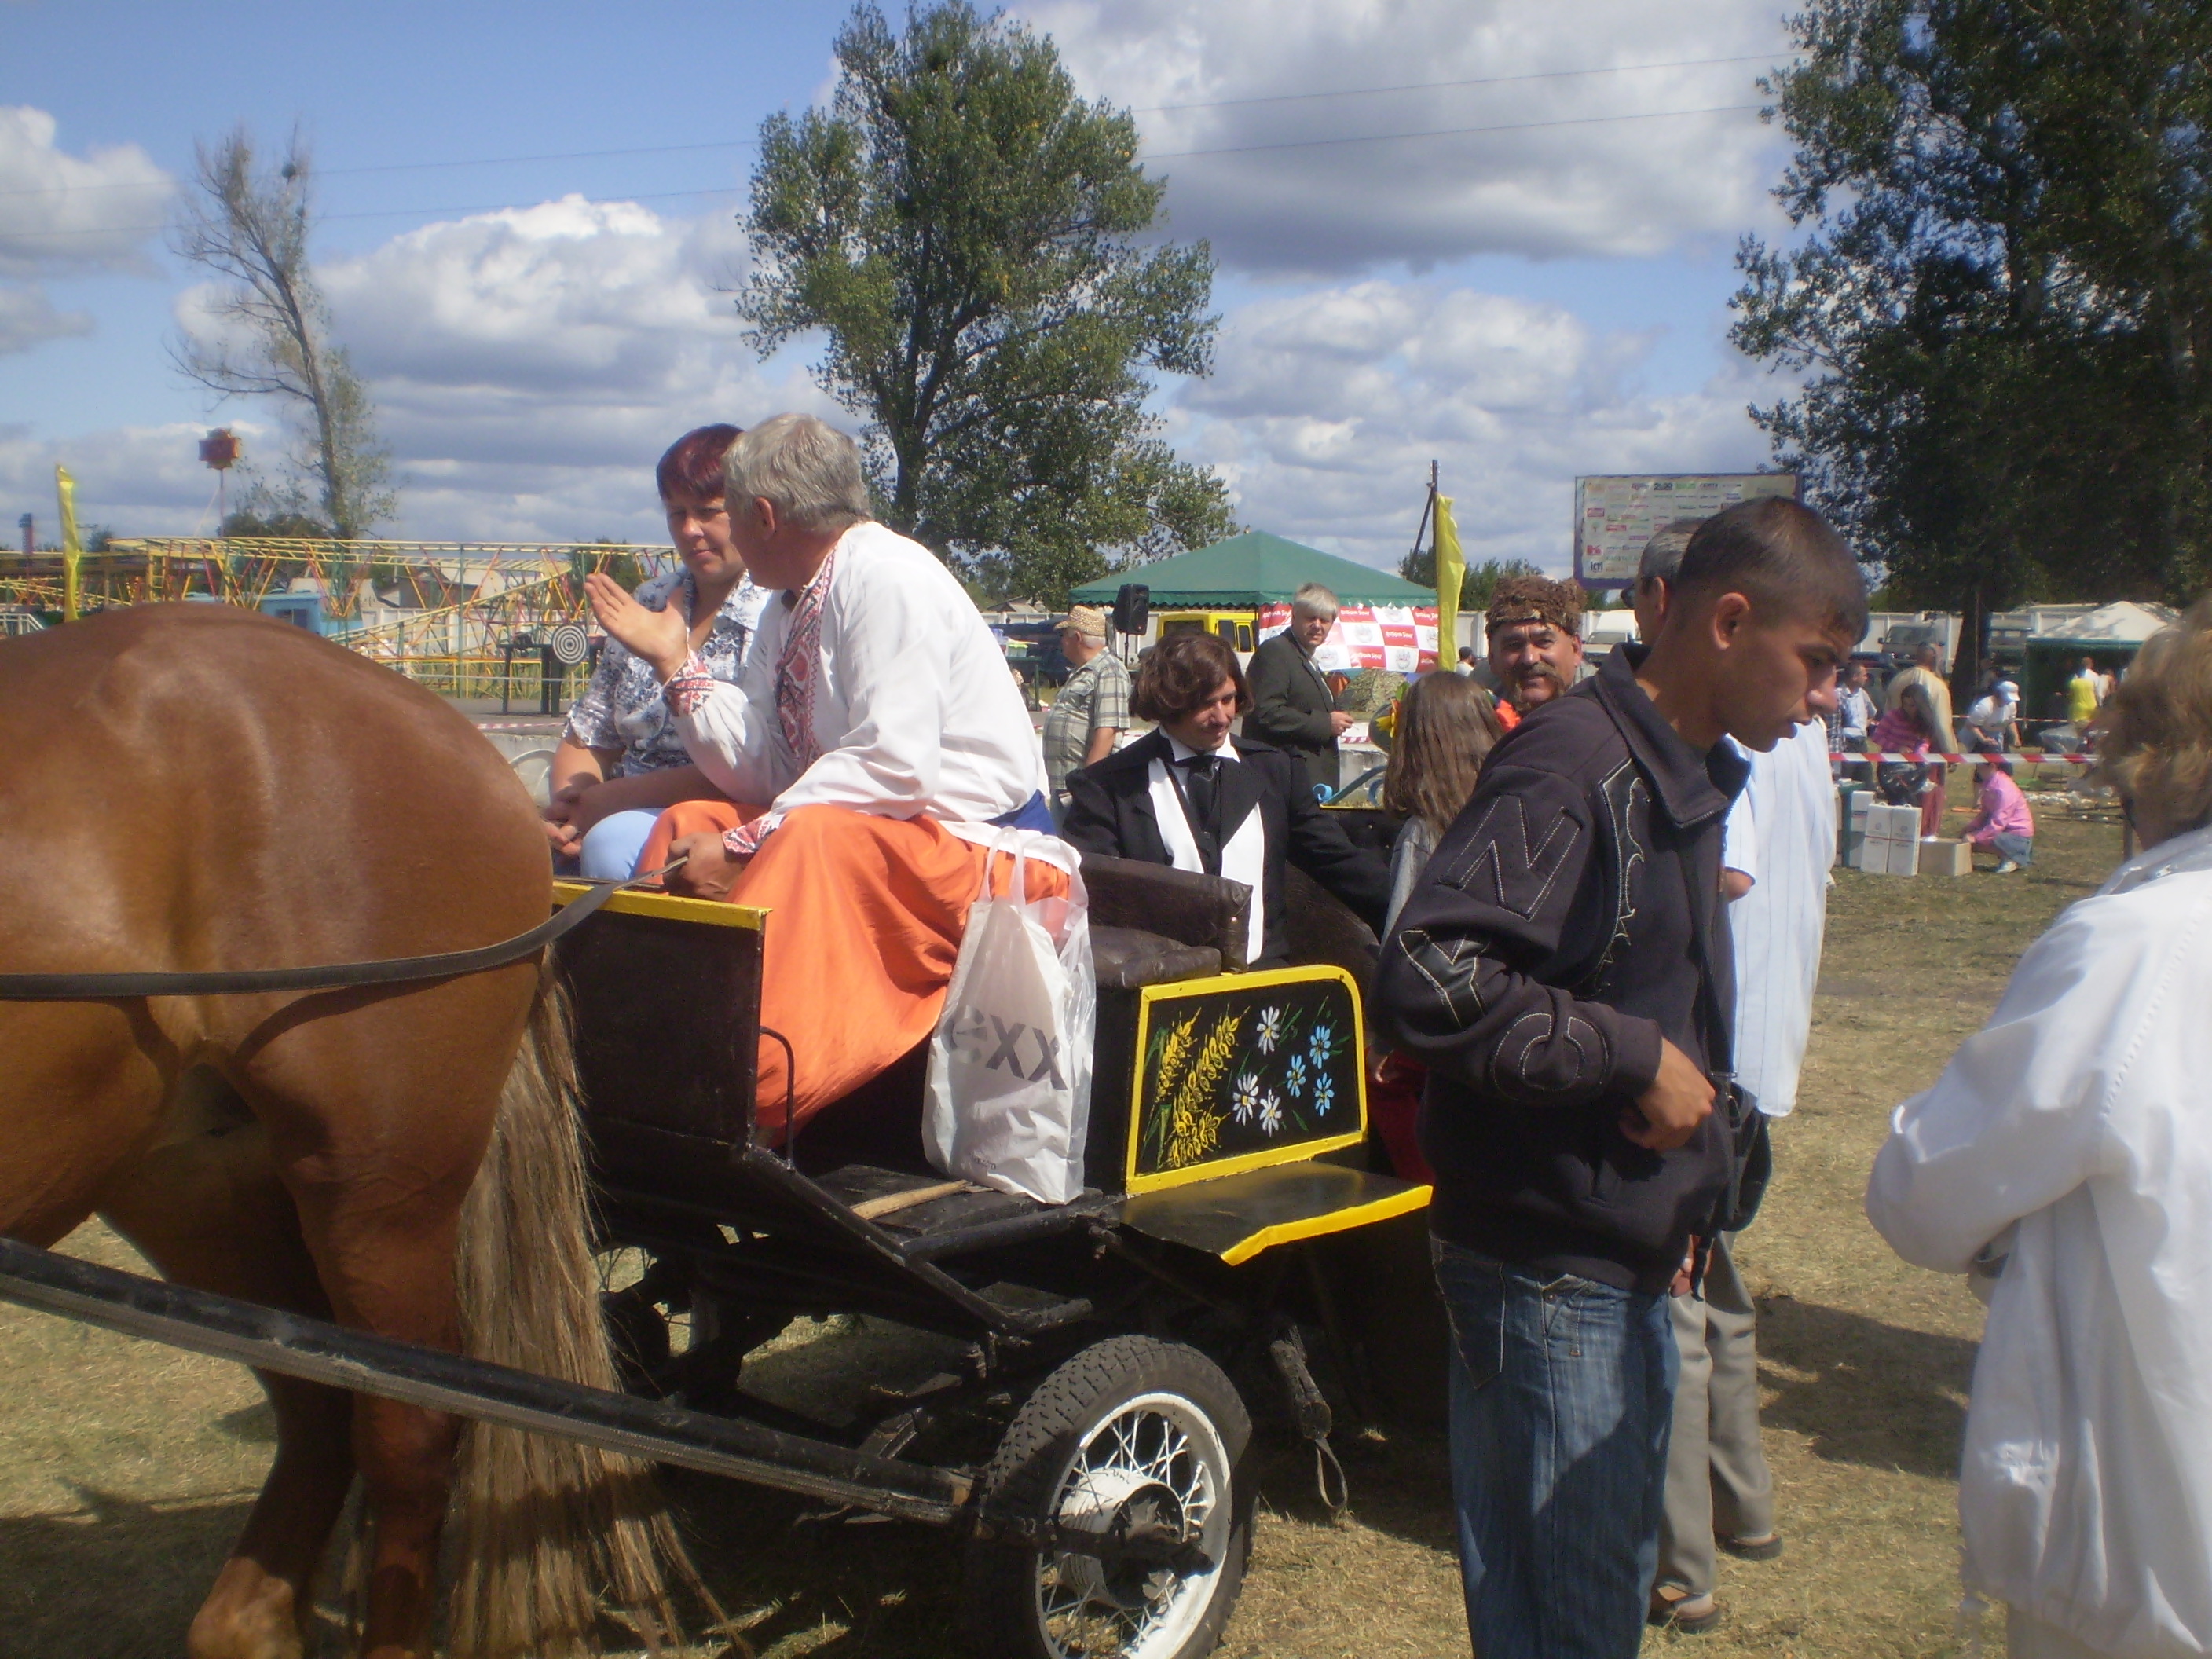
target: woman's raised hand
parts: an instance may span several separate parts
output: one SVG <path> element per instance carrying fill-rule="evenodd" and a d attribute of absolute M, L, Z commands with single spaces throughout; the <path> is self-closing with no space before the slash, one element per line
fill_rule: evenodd
<path fill-rule="evenodd" d="M 674 605 L 657 611 L 641 605 L 614 580 L 597 571 L 586 577 L 585 589 L 597 619 L 610 635 L 651 665 L 664 684 L 681 668 L 690 652 L 689 629 L 681 613 Z"/>

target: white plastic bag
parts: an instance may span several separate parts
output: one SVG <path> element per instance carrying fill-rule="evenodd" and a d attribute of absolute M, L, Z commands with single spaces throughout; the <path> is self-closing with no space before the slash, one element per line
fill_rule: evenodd
<path fill-rule="evenodd" d="M 1073 849 L 1039 832 L 1006 830 L 988 841 L 984 881 L 969 914 L 943 1014 L 930 1044 L 924 1143 L 932 1164 L 948 1175 L 1054 1205 L 1069 1201 L 1082 1191 L 1091 1070 L 1096 989 L 1085 890 Z M 1041 853 L 1069 874 L 1068 896 L 1028 901 L 1025 896 L 1025 866 Z M 991 896 L 989 878 L 1000 852 L 1013 856 L 1013 871 L 1004 896 Z"/>

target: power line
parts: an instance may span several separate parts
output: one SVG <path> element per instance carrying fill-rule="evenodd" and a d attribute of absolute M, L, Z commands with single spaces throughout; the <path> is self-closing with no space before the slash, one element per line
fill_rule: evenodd
<path fill-rule="evenodd" d="M 1175 112 L 1349 97 L 1384 95 L 1415 91 L 1462 88 L 1568 78 L 1771 61 L 1772 52 L 1637 64 L 1603 65 L 1583 69 L 1227 99 L 1133 108 L 1132 114 Z M 480 158 L 314 168 L 317 178 L 697 153 L 708 151 L 757 149 L 758 140 L 749 139 Z M 115 190 L 145 190 L 153 186 L 147 181 L 62 186 L 63 194 Z M 49 189 L 33 187 L 0 190 L 0 197 L 53 194 Z"/>
<path fill-rule="evenodd" d="M 453 204 L 394 210 L 351 211 L 314 215 L 314 222 L 520 210 L 540 205 L 558 205 L 568 198 L 565 197 L 534 203 L 502 202 L 472 204 Z M 0 245 L 35 237 L 82 237 L 152 234 L 167 228 L 163 223 L 134 226 L 112 226 L 62 230 L 0 232 Z M 740 193 L 740 186 L 725 185 L 686 191 L 630 193 L 617 196 L 580 198 L 582 205 L 595 206 Z"/>
<path fill-rule="evenodd" d="M 1427 130 L 1420 131 L 1285 141 L 1184 151 L 1146 154 L 1137 158 L 1147 162 L 1296 149 L 1346 145 L 1673 118 L 1756 111 L 1764 106 L 1753 103 L 1687 109 Z"/>
<path fill-rule="evenodd" d="M 1169 112 L 1353 96 L 1378 95 L 1421 90 L 1446 89 L 1641 71 L 1773 61 L 1774 52 L 1639 64 L 1596 66 L 1589 69 L 1546 71 L 1510 76 L 1409 83 L 1382 87 L 1286 94 L 1144 107 L 1133 110 L 1132 113 Z"/>
<path fill-rule="evenodd" d="M 1293 140 L 1172 152 L 1141 153 L 1134 159 L 1141 163 L 1270 151 L 1399 142 L 1499 132 L 1529 131 L 1758 111 L 1760 104 L 1740 104 L 1685 109 L 1425 130 L 1416 131 Z M 516 210 L 540 204 L 508 202 L 343 212 L 316 216 L 317 222 Z M 161 222 L 148 225 L 95 227 L 59 230 L 0 232 L 0 243 L 41 238 L 150 234 L 165 228 Z M 702 189 L 581 198 L 584 204 L 592 206 L 736 193 L 738 186 L 726 185 Z"/>

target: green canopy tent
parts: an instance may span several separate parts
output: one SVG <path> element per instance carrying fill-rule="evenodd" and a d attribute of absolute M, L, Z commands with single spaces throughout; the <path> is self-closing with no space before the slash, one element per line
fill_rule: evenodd
<path fill-rule="evenodd" d="M 1150 586 L 1150 603 L 1154 609 L 1237 609 L 1291 600 L 1297 586 L 1319 581 L 1347 605 L 1434 605 L 1436 592 L 1396 576 L 1263 532 L 1248 532 L 1190 553 L 1116 572 L 1071 590 L 1073 603 L 1110 606 L 1123 582 L 1140 582 Z"/>

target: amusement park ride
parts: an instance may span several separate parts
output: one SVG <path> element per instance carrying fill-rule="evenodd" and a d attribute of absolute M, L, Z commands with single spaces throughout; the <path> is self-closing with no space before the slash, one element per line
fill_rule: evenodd
<path fill-rule="evenodd" d="M 82 611 L 161 601 L 218 602 L 274 613 L 451 696 L 496 696 L 523 670 L 554 680 L 585 659 L 574 647 L 588 619 L 582 580 L 593 571 L 606 571 L 629 586 L 673 565 L 672 547 L 635 544 L 489 544 L 275 538 L 152 538 L 110 540 L 100 551 L 76 555 L 76 605 Z M 0 562 L 0 611 L 52 623 L 67 614 L 70 555 L 40 550 Z M 547 643 L 571 648 L 552 655 Z"/>

